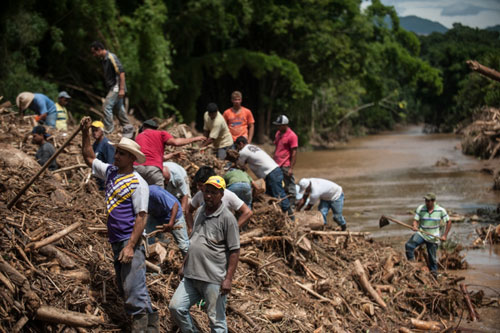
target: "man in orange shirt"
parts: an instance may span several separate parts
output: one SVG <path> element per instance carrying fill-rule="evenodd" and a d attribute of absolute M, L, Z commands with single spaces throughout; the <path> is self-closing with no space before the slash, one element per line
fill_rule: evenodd
<path fill-rule="evenodd" d="M 251 143 L 253 138 L 254 132 L 254 125 L 255 121 L 251 111 L 241 105 L 242 99 L 242 94 L 238 91 L 234 91 L 231 95 L 231 99 L 233 106 L 229 108 L 223 113 L 223 117 L 227 124 L 231 133 L 234 142 L 238 136 L 243 136 L 248 139 L 248 143 Z"/>

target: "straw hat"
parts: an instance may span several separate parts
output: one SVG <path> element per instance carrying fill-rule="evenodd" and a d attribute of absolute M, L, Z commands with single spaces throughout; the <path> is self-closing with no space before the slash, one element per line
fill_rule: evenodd
<path fill-rule="evenodd" d="M 137 163 L 141 164 L 145 162 L 146 161 L 146 157 L 145 156 L 141 151 L 141 147 L 134 141 L 130 139 L 123 137 L 122 137 L 119 143 L 109 143 L 114 147 L 122 149 L 134 155 L 136 158 Z"/>
<path fill-rule="evenodd" d="M 27 109 L 33 100 L 34 98 L 34 94 L 30 92 L 23 92 L 19 94 L 16 99 L 16 104 L 20 111 L 23 111 Z"/>

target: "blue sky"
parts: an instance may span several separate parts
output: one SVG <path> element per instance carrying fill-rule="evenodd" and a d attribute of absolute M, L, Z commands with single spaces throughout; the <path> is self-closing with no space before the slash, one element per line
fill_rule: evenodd
<path fill-rule="evenodd" d="M 500 0 L 381 0 L 384 5 L 394 6 L 399 16 L 406 16 L 413 15 L 439 22 L 448 28 L 452 28 L 452 24 L 456 22 L 473 27 L 484 28 L 500 24 Z M 365 0 L 362 7 L 367 7 L 371 0 Z"/>

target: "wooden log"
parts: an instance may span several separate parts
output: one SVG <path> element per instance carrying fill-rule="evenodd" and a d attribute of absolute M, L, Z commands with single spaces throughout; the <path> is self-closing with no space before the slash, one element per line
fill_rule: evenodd
<path fill-rule="evenodd" d="M 469 313 L 470 320 L 473 321 L 477 321 L 479 318 L 479 316 L 475 310 L 472 303 L 468 293 L 467 288 L 465 284 L 461 283 L 462 284 L 459 284 L 461 290 L 464 296 Z"/>
<path fill-rule="evenodd" d="M 146 263 L 146 268 L 151 271 L 158 273 L 161 273 L 161 268 L 159 266 L 152 263 L 147 260 L 145 261 Z"/>
<path fill-rule="evenodd" d="M 264 317 L 270 321 L 273 322 L 281 321 L 283 319 L 284 315 L 285 314 L 281 311 L 276 309 L 269 309 L 264 311 Z"/>
<path fill-rule="evenodd" d="M 262 228 L 258 228 L 242 234 L 241 233 L 240 241 L 240 245 L 243 245 L 251 243 L 253 237 L 259 237 L 263 235 L 264 233 L 263 229 Z"/>
<path fill-rule="evenodd" d="M 249 257 L 241 257 L 240 255 L 239 260 L 240 261 L 246 263 L 256 268 L 257 269 L 259 269 L 261 263 L 256 260 Z"/>
<path fill-rule="evenodd" d="M 295 280 L 295 284 L 312 295 L 323 301 L 327 302 L 335 306 L 341 305 L 336 302 L 317 293 L 311 289 L 304 285 L 296 281 Z"/>
<path fill-rule="evenodd" d="M 363 266 L 359 260 L 356 260 L 354 264 L 354 268 L 353 273 L 358 279 L 362 287 L 368 295 L 372 297 L 382 308 L 386 309 L 387 307 L 386 303 L 384 301 L 371 285 L 366 275 L 365 270 Z"/>
<path fill-rule="evenodd" d="M 42 167 L 30 180 L 19 192 L 12 200 L 11 199 L 6 207 L 10 210 L 17 201 L 35 181 L 49 166 L 72 140 L 80 131 L 82 128 L 81 124 L 72 134 L 61 146 L 46 162 Z"/>
<path fill-rule="evenodd" d="M 153 261 L 162 264 L 167 256 L 167 251 L 163 245 L 162 245 L 158 242 L 155 243 L 150 245 L 149 244 L 147 251 L 147 256 L 149 260 L 153 259 Z"/>
<path fill-rule="evenodd" d="M 372 303 L 366 303 L 362 304 L 361 308 L 363 311 L 364 312 L 371 317 L 374 316 L 375 312 L 374 307 Z"/>
<path fill-rule="evenodd" d="M 398 330 L 399 333 L 411 333 L 414 332 L 409 329 L 405 327 L 400 327 Z"/>
<path fill-rule="evenodd" d="M 43 247 L 59 240 L 68 234 L 80 227 L 83 224 L 80 222 L 76 222 L 71 225 L 56 233 L 49 237 L 35 243 L 28 244 L 27 248 L 38 249 L 42 247 Z"/>
<path fill-rule="evenodd" d="M 250 324 L 251 327 L 255 329 L 256 325 L 252 319 L 242 311 L 241 311 L 235 307 L 229 304 L 227 306 L 228 310 L 229 310 L 236 313 L 237 314 Z"/>
<path fill-rule="evenodd" d="M 493 80 L 498 81 L 500 82 L 500 72 L 483 65 L 476 61 L 472 60 L 467 60 L 466 62 L 470 69 L 479 73 Z"/>
<path fill-rule="evenodd" d="M 45 256 L 57 259 L 57 260 L 63 268 L 68 269 L 76 267 L 76 263 L 68 256 L 54 246 L 52 245 L 47 245 L 40 248 L 39 247 L 39 252 Z"/>
<path fill-rule="evenodd" d="M 387 256 L 383 266 L 384 268 L 385 273 L 382 277 L 382 280 L 387 282 L 391 282 L 393 278 L 395 273 L 394 264 L 395 263 L 394 260 L 393 255 L 392 253 Z"/>
<path fill-rule="evenodd" d="M 0 280 L 7 288 L 8 289 L 13 293 L 15 292 L 15 290 L 14 286 L 10 281 L 4 274 L 0 272 Z"/>
<path fill-rule="evenodd" d="M 36 293 L 32 291 L 28 279 L 14 268 L 0 256 L 0 272 L 3 272 L 5 276 L 9 278 L 12 283 L 19 287 L 24 296 L 27 301 L 25 303 L 30 310 L 33 311 L 39 307 L 41 303 L 41 301 L 39 297 Z"/>
<path fill-rule="evenodd" d="M 76 270 L 64 271 L 60 273 L 65 277 L 70 279 L 79 281 L 83 283 L 86 283 L 90 281 L 90 273 L 88 270 L 84 269 L 78 269 Z"/>
<path fill-rule="evenodd" d="M 412 318 L 410 318 L 411 323 L 415 328 L 423 330 L 434 331 L 440 331 L 444 328 L 442 324 L 438 322 L 434 321 L 424 321 Z"/>
<path fill-rule="evenodd" d="M 368 232 L 360 232 L 340 231 L 321 231 L 311 230 L 310 233 L 314 235 L 323 235 L 342 236 L 365 237 L 368 236 L 372 233 Z"/>
<path fill-rule="evenodd" d="M 42 305 L 36 312 L 35 318 L 39 320 L 60 324 L 71 326 L 82 327 L 91 327 L 99 325 L 105 323 L 103 319 L 100 317 L 77 312 L 45 305 Z"/>
<path fill-rule="evenodd" d="M 14 333 L 21 332 L 26 323 L 30 320 L 29 319 L 27 316 L 22 316 L 15 325 L 12 329 L 12 332 Z"/>

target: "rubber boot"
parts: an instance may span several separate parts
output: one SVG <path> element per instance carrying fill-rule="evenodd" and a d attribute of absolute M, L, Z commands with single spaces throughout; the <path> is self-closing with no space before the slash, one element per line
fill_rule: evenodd
<path fill-rule="evenodd" d="M 131 331 L 131 333 L 145 333 L 147 332 L 148 322 L 148 314 L 144 313 L 142 313 L 133 316 Z"/>
<path fill-rule="evenodd" d="M 160 331 L 159 313 L 157 311 L 149 314 L 148 313 L 147 333 L 159 333 Z"/>

